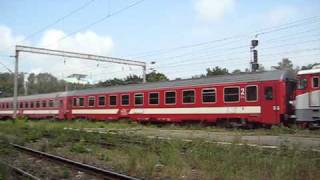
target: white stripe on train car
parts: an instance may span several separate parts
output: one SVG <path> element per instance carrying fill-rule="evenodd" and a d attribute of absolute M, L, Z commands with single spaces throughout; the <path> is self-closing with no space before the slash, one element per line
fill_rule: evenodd
<path fill-rule="evenodd" d="M 58 114 L 59 112 L 59 110 L 25 110 L 24 109 L 23 114 L 38 114 L 36 115 L 41 114 Z"/>
<path fill-rule="evenodd" d="M 184 108 L 141 108 L 131 109 L 129 113 L 130 114 L 250 114 L 255 113 L 253 114 L 261 113 L 261 106 L 238 106 L 234 107 L 204 107 Z"/>
<path fill-rule="evenodd" d="M 4 111 L 0 111 L 0 114 L 13 114 L 13 111 L 11 110 L 8 110 Z"/>
<path fill-rule="evenodd" d="M 72 109 L 72 114 L 116 114 L 118 113 L 118 109 L 74 109 L 73 111 Z"/>

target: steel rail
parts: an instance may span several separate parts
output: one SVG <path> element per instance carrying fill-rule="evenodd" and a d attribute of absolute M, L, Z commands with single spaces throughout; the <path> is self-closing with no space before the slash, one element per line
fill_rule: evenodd
<path fill-rule="evenodd" d="M 8 167 L 16 173 L 29 179 L 36 180 L 41 180 L 41 179 L 21 169 L 17 167 L 15 167 L 7 163 L 0 161 L 0 163 Z"/>
<path fill-rule="evenodd" d="M 81 169 L 89 173 L 90 173 L 97 175 L 101 175 L 104 179 L 108 179 L 131 180 L 138 180 L 138 178 L 137 178 L 122 174 L 100 168 L 97 167 L 72 160 L 62 157 L 50 154 L 36 150 L 26 147 L 11 143 L 9 144 L 13 146 L 13 147 L 19 150 L 23 151 L 39 156 L 44 157 L 51 160 L 55 161 L 72 166 L 76 168 Z"/>

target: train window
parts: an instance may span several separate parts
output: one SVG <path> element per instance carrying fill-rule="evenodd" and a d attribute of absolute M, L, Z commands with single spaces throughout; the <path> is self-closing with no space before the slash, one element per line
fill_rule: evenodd
<path fill-rule="evenodd" d="M 29 106 L 28 102 L 24 102 L 24 107 L 27 108 L 28 108 L 28 104 Z"/>
<path fill-rule="evenodd" d="M 98 105 L 100 106 L 104 106 L 105 104 L 105 96 L 99 96 L 98 101 Z"/>
<path fill-rule="evenodd" d="M 59 100 L 59 104 L 58 107 L 62 107 L 64 105 L 64 101 L 63 100 Z"/>
<path fill-rule="evenodd" d="M 46 101 L 42 101 L 42 107 L 46 107 L 47 106 L 47 102 Z"/>
<path fill-rule="evenodd" d="M 124 105 L 129 105 L 129 95 L 122 95 L 121 98 L 121 104 Z"/>
<path fill-rule="evenodd" d="M 304 89 L 307 87 L 307 79 L 299 79 L 298 81 L 298 85 L 297 89 L 303 90 Z"/>
<path fill-rule="evenodd" d="M 85 98 L 82 97 L 78 98 L 79 106 L 82 106 L 80 107 L 84 106 L 84 99 Z"/>
<path fill-rule="evenodd" d="M 175 104 L 176 102 L 176 92 L 172 91 L 170 92 L 165 92 L 165 104 Z"/>
<path fill-rule="evenodd" d="M 95 105 L 95 97 L 89 97 L 88 100 L 88 106 L 90 107 L 94 107 Z"/>
<path fill-rule="evenodd" d="M 20 101 L 19 108 L 23 108 L 23 103 L 21 102 Z"/>
<path fill-rule="evenodd" d="M 114 106 L 117 105 L 117 96 L 113 95 L 114 96 L 109 96 L 109 104 L 110 106 Z"/>
<path fill-rule="evenodd" d="M 227 102 L 238 102 L 239 100 L 239 87 L 230 87 L 228 88 L 224 88 L 224 101 Z"/>
<path fill-rule="evenodd" d="M 211 103 L 216 102 L 216 90 L 214 89 L 203 89 L 202 92 L 202 102 L 205 103 Z"/>
<path fill-rule="evenodd" d="M 143 105 L 143 94 L 135 94 L 135 105 Z"/>
<path fill-rule="evenodd" d="M 265 87 L 264 93 L 266 101 L 267 100 L 272 100 L 273 98 L 273 88 L 271 87 Z"/>
<path fill-rule="evenodd" d="M 34 102 L 31 102 L 30 105 L 31 108 L 34 108 Z"/>
<path fill-rule="evenodd" d="M 152 105 L 159 104 L 159 93 L 149 93 L 149 104 L 154 104 Z"/>
<path fill-rule="evenodd" d="M 246 89 L 246 101 L 257 101 L 258 96 L 257 91 L 257 86 L 247 86 Z"/>
<path fill-rule="evenodd" d="M 49 107 L 54 107 L 54 101 L 53 100 L 49 100 Z"/>
<path fill-rule="evenodd" d="M 77 106 L 77 98 L 73 98 L 72 106 L 73 104 L 73 106 Z"/>
<path fill-rule="evenodd" d="M 184 91 L 183 92 L 183 103 L 194 103 L 195 101 L 195 91 L 193 90 L 186 90 Z"/>
<path fill-rule="evenodd" d="M 319 77 L 313 77 L 313 82 L 312 80 L 313 84 L 312 82 L 313 88 L 318 88 L 319 86 Z"/>
<path fill-rule="evenodd" d="M 40 106 L 40 101 L 37 101 L 36 103 L 36 107 L 39 108 Z"/>

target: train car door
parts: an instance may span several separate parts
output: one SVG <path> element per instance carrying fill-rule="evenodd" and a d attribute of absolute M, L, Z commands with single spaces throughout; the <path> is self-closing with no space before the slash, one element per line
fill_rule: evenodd
<path fill-rule="evenodd" d="M 65 109 L 66 109 L 65 107 L 65 103 L 63 98 L 57 98 L 56 101 L 56 105 L 59 111 L 59 113 L 58 118 L 63 120 L 64 118 L 65 120 L 65 112 L 66 114 Z"/>
<path fill-rule="evenodd" d="M 277 101 L 277 83 L 273 82 L 264 82 L 262 86 L 263 87 L 262 90 L 263 96 L 260 96 L 264 98 L 263 99 L 261 102 L 262 108 L 262 117 L 263 123 L 274 124 L 280 123 L 279 122 L 279 117 L 278 113 L 279 109 L 279 105 Z"/>

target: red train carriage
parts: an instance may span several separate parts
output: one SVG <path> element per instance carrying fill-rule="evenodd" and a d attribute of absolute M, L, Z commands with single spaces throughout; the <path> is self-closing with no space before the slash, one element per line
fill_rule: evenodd
<path fill-rule="evenodd" d="M 191 121 L 222 122 L 231 122 L 240 124 L 255 123 L 270 125 L 279 123 L 286 120 L 293 112 L 288 102 L 294 99 L 293 94 L 295 76 L 287 71 L 272 71 L 270 72 L 265 72 L 235 75 L 220 76 L 198 79 L 192 79 L 175 81 L 128 85 L 86 90 L 73 91 L 66 93 L 56 93 L 22 97 L 19 98 L 19 103 L 22 103 L 19 109 L 20 115 L 25 115 L 31 117 L 42 117 L 47 116 L 59 118 L 85 118 L 105 120 L 111 119 L 128 118 L 140 121 L 176 122 Z M 7 103 L 13 103 L 11 98 L 0 99 L 0 105 L 4 103 L 4 108 L 1 107 L 0 115 L 4 116 L 12 114 L 12 108 L 6 106 Z M 50 103 L 50 101 L 55 102 L 53 106 L 47 104 L 41 103 L 32 108 L 24 106 L 23 102 L 33 103 L 39 101 Z"/>

